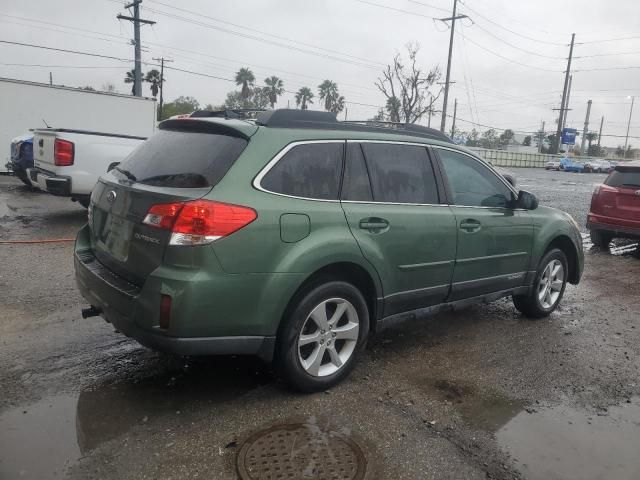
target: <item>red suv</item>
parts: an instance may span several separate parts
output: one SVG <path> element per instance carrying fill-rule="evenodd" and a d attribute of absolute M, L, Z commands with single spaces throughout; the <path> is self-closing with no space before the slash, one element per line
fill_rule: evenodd
<path fill-rule="evenodd" d="M 590 231 L 591 239 L 594 244 L 600 246 L 607 246 L 613 237 L 640 238 L 640 162 L 631 162 L 617 165 L 607 178 L 603 185 L 599 185 L 593 193 L 590 210 L 587 221 L 587 227 Z"/>

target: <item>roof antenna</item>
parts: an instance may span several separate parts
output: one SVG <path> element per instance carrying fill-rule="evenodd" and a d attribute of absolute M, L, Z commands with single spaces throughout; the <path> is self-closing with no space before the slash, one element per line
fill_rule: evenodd
<path fill-rule="evenodd" d="M 47 123 L 45 119 L 42 119 L 43 123 L 45 124 L 47 128 L 51 128 Z"/>

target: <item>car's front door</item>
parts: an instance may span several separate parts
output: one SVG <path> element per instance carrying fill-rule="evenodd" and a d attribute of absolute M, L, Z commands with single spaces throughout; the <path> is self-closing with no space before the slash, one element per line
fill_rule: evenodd
<path fill-rule="evenodd" d="M 526 279 L 531 253 L 533 237 L 533 223 L 528 211 L 514 208 L 515 194 L 503 179 L 484 162 L 470 155 L 450 149 L 436 148 L 445 183 L 448 187 L 447 194 L 457 221 L 457 249 L 450 300 L 454 301 L 509 289 L 523 285 Z"/>
<path fill-rule="evenodd" d="M 447 204 L 441 203 L 433 165 L 424 146 L 381 142 L 348 142 L 342 191 L 342 205 L 351 231 L 366 258 L 379 273 L 383 287 L 385 316 L 444 302 L 449 292 L 455 254 L 456 223 Z"/>

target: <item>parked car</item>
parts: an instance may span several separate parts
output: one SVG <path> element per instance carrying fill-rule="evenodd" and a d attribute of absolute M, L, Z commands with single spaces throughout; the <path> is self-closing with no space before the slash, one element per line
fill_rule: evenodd
<path fill-rule="evenodd" d="M 88 223 L 78 234 L 75 246 L 75 269 L 78 288 L 90 306 L 83 311 L 83 317 L 101 315 L 119 330 L 152 348 L 183 355 L 252 354 L 274 362 L 277 370 L 292 386 L 304 391 L 325 390 L 349 374 L 370 333 L 411 312 L 431 313 L 512 295 L 516 308 L 533 319 L 551 314 L 561 300 L 567 282 L 579 283 L 583 268 L 582 242 L 578 226 L 567 213 L 540 206 L 534 194 L 516 190 L 491 166 L 438 131 L 412 125 L 394 129 L 337 121 L 334 113 L 297 110 L 275 110 L 259 114 L 255 121 L 205 117 L 163 121 L 157 134 L 136 148 L 122 164 L 102 175 L 91 196 Z"/>
<path fill-rule="evenodd" d="M 594 191 L 587 220 L 587 228 L 589 229 L 592 242 L 596 245 L 606 247 L 613 238 L 619 237 L 628 238 L 640 238 L 640 162 L 631 162 L 617 165 L 607 178 L 603 185 L 599 185 Z"/>
<path fill-rule="evenodd" d="M 86 207 L 88 207 L 90 195 L 100 175 L 121 162 L 134 148 L 144 141 L 146 137 L 139 137 L 78 130 L 58 129 L 35 129 L 34 134 L 34 141 L 36 148 L 33 168 L 28 169 L 29 178 L 43 190 L 54 195 L 68 197 Z"/>
<path fill-rule="evenodd" d="M 609 161 L 609 168 L 608 168 L 606 173 L 611 173 L 615 168 L 618 164 L 618 162 L 614 161 Z"/>
<path fill-rule="evenodd" d="M 563 158 L 560 162 L 561 163 L 560 168 L 562 170 L 568 172 L 580 173 L 584 172 L 584 164 L 573 160 L 567 157 Z"/>
<path fill-rule="evenodd" d="M 560 170 L 560 165 L 561 165 L 560 161 L 552 160 L 550 161 L 548 161 L 545 166 L 545 170 L 556 170 L 556 171 Z"/>
<path fill-rule="evenodd" d="M 608 161 L 600 159 L 601 160 L 594 160 L 584 163 L 584 171 L 587 173 L 602 173 L 609 172 L 611 165 Z"/>
<path fill-rule="evenodd" d="M 28 186 L 33 186 L 28 177 L 27 169 L 33 167 L 33 134 L 30 132 L 12 139 L 10 147 L 10 157 L 9 161 L 5 166 L 7 171 L 11 172 L 25 184 Z"/>

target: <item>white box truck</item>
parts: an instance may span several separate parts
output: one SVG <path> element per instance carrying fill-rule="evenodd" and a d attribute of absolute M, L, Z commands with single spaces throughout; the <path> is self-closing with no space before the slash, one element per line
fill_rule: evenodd
<path fill-rule="evenodd" d="M 153 99 L 103 92 L 89 91 L 80 89 L 4 78 L 0 78 L 0 172 L 6 172 L 5 164 L 9 161 L 11 140 L 31 130 L 48 127 L 69 130 L 146 138 L 154 132 L 156 123 L 156 103 Z M 34 144 L 34 155 L 38 148 Z"/>

